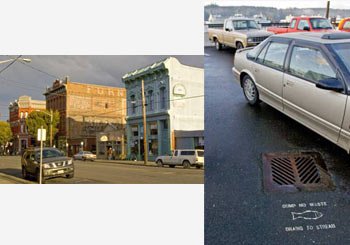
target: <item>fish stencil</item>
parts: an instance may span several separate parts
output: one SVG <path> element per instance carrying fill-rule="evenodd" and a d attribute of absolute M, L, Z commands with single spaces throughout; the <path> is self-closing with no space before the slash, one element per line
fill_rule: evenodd
<path fill-rule="evenodd" d="M 299 219 L 312 220 L 310 219 L 316 220 L 322 217 L 323 215 L 324 214 L 318 211 L 306 210 L 306 211 L 299 213 L 295 212 L 291 212 L 293 220 Z"/>

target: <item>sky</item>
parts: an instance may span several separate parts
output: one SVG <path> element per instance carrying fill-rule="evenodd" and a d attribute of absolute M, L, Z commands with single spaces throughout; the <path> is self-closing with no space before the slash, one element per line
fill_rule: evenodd
<path fill-rule="evenodd" d="M 325 8 L 327 4 L 327 0 L 251 0 L 247 1 L 237 0 L 206 0 L 205 5 L 211 4 L 213 3 L 217 4 L 221 6 L 255 6 L 266 7 L 287 8 Z M 334 9 L 350 9 L 350 1 L 342 0 L 330 0 L 330 7 Z"/>
<path fill-rule="evenodd" d="M 121 79 L 123 75 L 129 72 L 152 64 L 170 56 L 138 56 L 134 55 L 126 56 L 118 56 L 114 55 L 108 56 L 103 56 L 99 55 L 93 56 L 81 55 L 77 56 L 73 55 L 69 56 L 54 56 L 42 55 L 40 56 L 22 56 L 22 58 L 30 58 L 31 62 L 26 65 L 19 62 L 16 62 L 0 74 L 0 121 L 4 121 L 8 120 L 8 109 L 9 103 L 15 101 L 19 96 L 26 95 L 30 96 L 34 99 L 45 100 L 43 93 L 48 86 L 52 86 L 52 84 L 56 78 L 62 78 L 69 76 L 70 81 L 120 87 L 124 87 Z M 181 56 L 172 56 L 179 60 L 181 64 L 203 68 L 203 56 L 187 55 Z M 0 62 L 6 60 L 18 57 L 16 56 L 8 56 L 0 55 Z M 0 71 L 11 63 L 0 64 Z"/>

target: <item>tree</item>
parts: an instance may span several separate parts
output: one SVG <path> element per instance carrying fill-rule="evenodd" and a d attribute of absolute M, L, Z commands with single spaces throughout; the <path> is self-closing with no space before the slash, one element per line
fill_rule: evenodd
<path fill-rule="evenodd" d="M 4 121 L 0 121 L 0 146 L 6 145 L 6 143 L 10 141 L 12 138 L 12 132 L 9 123 Z"/>
<path fill-rule="evenodd" d="M 26 124 L 28 129 L 29 134 L 31 134 L 36 140 L 37 136 L 37 132 L 40 127 L 43 126 L 44 130 L 45 128 L 47 133 L 46 142 L 49 143 L 50 135 L 50 119 L 51 121 L 50 115 L 50 111 L 32 111 L 28 116 L 26 120 Z M 53 139 L 55 135 L 58 131 L 57 125 L 58 125 L 60 118 L 58 110 L 53 112 L 53 117 L 52 130 L 53 132 L 52 137 Z"/>

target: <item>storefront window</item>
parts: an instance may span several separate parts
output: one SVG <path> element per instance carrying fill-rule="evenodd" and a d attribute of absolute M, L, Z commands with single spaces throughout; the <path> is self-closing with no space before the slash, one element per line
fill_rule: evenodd
<path fill-rule="evenodd" d="M 149 148 L 149 154 L 150 156 L 155 155 L 159 154 L 158 153 L 158 140 L 154 139 L 152 139 L 151 141 L 150 139 Z"/>
<path fill-rule="evenodd" d="M 151 122 L 150 125 L 150 135 L 157 135 L 158 133 L 157 126 L 157 122 Z"/>

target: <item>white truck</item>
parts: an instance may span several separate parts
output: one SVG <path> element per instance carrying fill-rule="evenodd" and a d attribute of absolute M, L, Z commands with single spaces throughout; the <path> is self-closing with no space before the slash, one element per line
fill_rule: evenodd
<path fill-rule="evenodd" d="M 192 166 L 194 166 L 199 169 L 204 167 L 204 150 L 194 149 L 176 149 L 178 150 L 174 150 L 171 156 L 158 156 L 155 161 L 158 166 L 161 167 L 165 165 L 168 165 L 169 167 L 182 166 L 185 168 L 189 168 Z"/>

